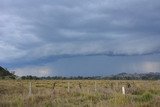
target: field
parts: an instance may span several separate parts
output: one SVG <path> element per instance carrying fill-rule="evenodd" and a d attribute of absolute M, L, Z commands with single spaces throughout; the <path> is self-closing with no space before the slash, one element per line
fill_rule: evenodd
<path fill-rule="evenodd" d="M 136 81 L 126 80 L 0 80 L 0 107 L 160 107 L 160 81 Z M 122 94 L 122 87 L 125 87 L 125 94 Z"/>

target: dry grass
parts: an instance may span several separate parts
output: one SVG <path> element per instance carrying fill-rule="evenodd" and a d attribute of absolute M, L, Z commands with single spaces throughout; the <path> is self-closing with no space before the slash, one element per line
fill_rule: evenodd
<path fill-rule="evenodd" d="M 51 81 L 45 80 L 34 80 L 30 81 L 24 80 L 0 80 L 0 107 L 107 107 L 160 107 L 160 81 L 119 81 L 121 80 L 116 81 L 112 80 L 113 81 L 107 80 L 50 80 Z M 28 96 L 29 90 L 29 82 L 33 83 L 32 84 L 32 95 Z M 126 95 L 122 95 L 122 86 L 124 86 L 126 90 Z M 70 89 L 68 93 L 67 89 L 68 91 L 68 81 L 70 84 Z M 96 81 L 96 91 L 95 88 L 95 81 Z"/>

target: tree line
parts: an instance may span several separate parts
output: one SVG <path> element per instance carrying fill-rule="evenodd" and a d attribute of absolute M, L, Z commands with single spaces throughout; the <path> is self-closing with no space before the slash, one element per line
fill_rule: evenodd
<path fill-rule="evenodd" d="M 21 79 L 24 80 L 28 80 L 26 79 L 33 80 L 160 80 L 160 73 L 156 72 L 157 73 L 143 73 L 139 74 L 135 73 L 133 74 L 125 73 L 121 73 L 116 75 L 106 76 L 72 76 L 68 77 L 60 76 L 50 76 L 44 77 L 30 76 L 32 75 L 26 76 L 22 76 Z"/>

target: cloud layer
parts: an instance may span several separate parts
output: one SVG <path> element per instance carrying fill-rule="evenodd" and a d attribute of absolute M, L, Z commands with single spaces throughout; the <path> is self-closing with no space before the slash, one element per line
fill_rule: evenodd
<path fill-rule="evenodd" d="M 58 55 L 77 55 L 100 54 L 109 54 L 111 53 L 116 55 L 121 54 L 129 55 L 138 54 L 145 54 L 158 52 L 159 54 L 160 48 L 160 17 L 159 13 L 160 9 L 160 3 L 158 0 L 150 1 L 144 0 L 140 1 L 136 0 L 122 0 L 124 1 L 116 0 L 103 0 L 99 1 L 95 0 L 86 1 L 70 0 L 66 2 L 65 0 L 45 0 L 47 1 L 39 0 L 34 1 L 30 0 L 18 0 L 14 1 L 10 0 L 1 0 L 0 13 L 0 24 L 1 22 L 0 31 L 0 49 L 1 61 L 4 61 L 13 59 L 26 57 L 31 58 L 37 58 Z"/>
<path fill-rule="evenodd" d="M 160 9 L 160 0 L 151 0 L 153 1 L 145 0 L 101 0 L 100 1 L 94 0 L 44 0 L 15 0 L 17 1 L 9 0 L 0 0 L 0 63 L 25 64 L 33 62 L 34 63 L 43 63 L 42 59 L 50 60 L 54 60 L 58 58 L 65 57 L 77 56 L 90 55 L 133 55 L 156 54 L 160 53 Z"/>

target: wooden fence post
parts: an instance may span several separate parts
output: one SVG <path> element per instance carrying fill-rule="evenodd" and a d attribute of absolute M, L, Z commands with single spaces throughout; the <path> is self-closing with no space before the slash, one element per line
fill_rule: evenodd
<path fill-rule="evenodd" d="M 125 87 L 122 87 L 122 94 L 126 95 L 125 94 Z"/>
<path fill-rule="evenodd" d="M 97 90 L 97 84 L 95 80 L 95 93 Z"/>
<path fill-rule="evenodd" d="M 66 91 L 70 92 L 70 83 L 68 81 L 68 90 Z"/>
<path fill-rule="evenodd" d="M 32 92 L 32 85 L 30 81 L 29 86 L 29 96 L 31 96 Z"/>

